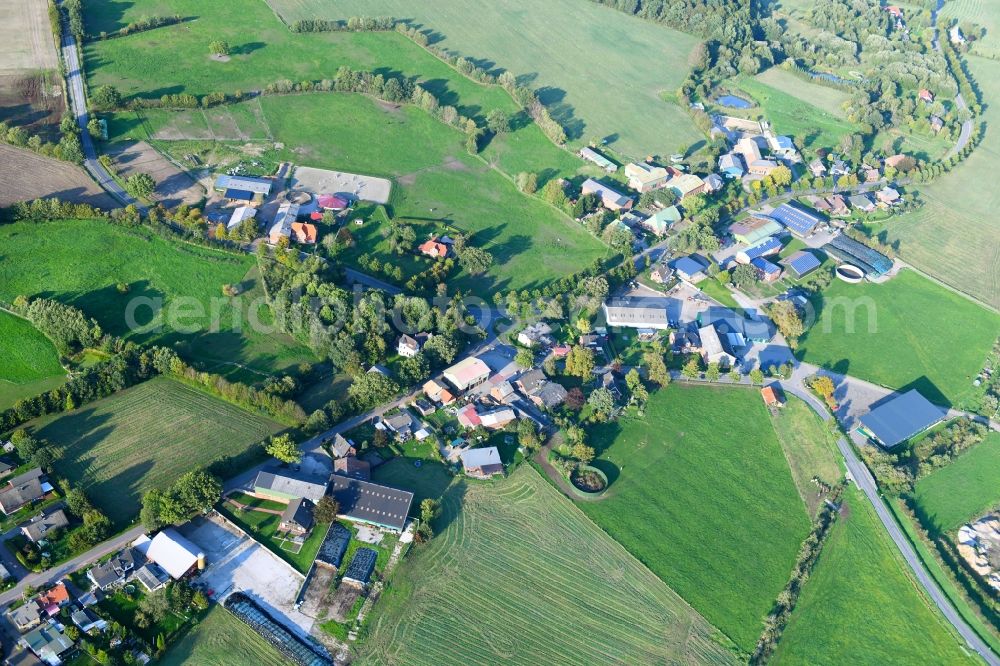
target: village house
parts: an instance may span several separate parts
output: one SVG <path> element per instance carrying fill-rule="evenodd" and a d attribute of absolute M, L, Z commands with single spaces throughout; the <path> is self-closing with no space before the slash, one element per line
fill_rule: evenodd
<path fill-rule="evenodd" d="M 387 430 L 394 434 L 397 440 L 404 441 L 411 439 L 413 435 L 412 424 L 412 418 L 410 414 L 404 410 L 401 410 L 390 416 L 383 418 L 382 423 Z"/>
<path fill-rule="evenodd" d="M 499 474 L 503 475 L 503 467 L 497 447 L 484 447 L 464 451 L 461 455 L 462 462 L 465 473 L 471 477 L 483 479 Z"/>
<path fill-rule="evenodd" d="M 430 337 L 427 333 L 423 333 L 413 336 L 403 333 L 397 341 L 397 353 L 404 358 L 410 358 L 414 357 L 422 350 L 423 346 Z"/>
<path fill-rule="evenodd" d="M 432 402 L 423 397 L 418 397 L 411 403 L 414 409 L 415 409 L 419 412 L 421 416 L 426 416 L 436 412 L 436 407 Z"/>
<path fill-rule="evenodd" d="M 61 508 L 44 512 L 34 517 L 29 521 L 21 526 L 21 533 L 30 541 L 36 544 L 46 539 L 49 532 L 62 529 L 69 526 L 69 521 L 65 513 Z"/>
<path fill-rule="evenodd" d="M 903 154 L 896 154 L 885 158 L 884 163 L 886 167 L 890 167 L 895 169 L 899 169 L 901 165 L 902 165 L 909 159 L 907 155 Z"/>
<path fill-rule="evenodd" d="M 546 345 L 551 344 L 551 340 L 548 336 L 552 331 L 551 327 L 545 322 L 538 322 L 528 326 L 518 333 L 517 342 L 526 347 L 532 348 L 539 344 Z"/>
<path fill-rule="evenodd" d="M 107 628 L 108 623 L 91 610 L 86 608 L 78 608 L 72 612 L 70 618 L 73 623 L 83 633 L 89 634 L 92 632 L 102 632 Z"/>
<path fill-rule="evenodd" d="M 366 481 L 370 480 L 371 472 L 371 466 L 368 462 L 355 457 L 338 458 L 334 462 L 334 473 L 341 475 Z"/>
<path fill-rule="evenodd" d="M 931 115 L 929 120 L 930 128 L 935 134 L 940 132 L 944 127 L 944 122 L 940 116 L 936 115 Z"/>
<path fill-rule="evenodd" d="M 47 491 L 43 486 L 42 479 L 44 475 L 40 468 L 35 468 L 20 475 L 10 478 L 4 486 L 0 486 L 0 509 L 5 515 L 9 515 L 26 505 L 43 497 L 52 487 L 45 482 L 44 486 L 49 486 Z"/>
<path fill-rule="evenodd" d="M 640 193 L 644 193 L 665 187 L 676 171 L 646 163 L 627 163 L 624 169 L 624 173 L 628 181 L 628 186 Z"/>
<path fill-rule="evenodd" d="M 705 176 L 703 180 L 704 184 L 703 193 L 710 194 L 719 191 L 724 187 L 724 182 L 721 176 L 713 173 Z"/>
<path fill-rule="evenodd" d="M 674 352 L 680 354 L 689 354 L 696 353 L 701 355 L 702 351 L 701 342 L 696 330 L 688 327 L 670 331 L 669 341 Z"/>
<path fill-rule="evenodd" d="M 850 214 L 847 202 L 843 196 L 839 194 L 834 194 L 829 196 L 825 199 L 830 207 L 829 214 L 834 217 L 842 217 L 847 216 Z"/>
<path fill-rule="evenodd" d="M 877 191 L 875 196 L 879 203 L 888 206 L 894 205 L 900 201 L 900 195 L 898 191 L 890 186 L 886 186 L 881 190 Z"/>
<path fill-rule="evenodd" d="M 581 158 L 595 164 L 609 174 L 617 171 L 617 165 L 596 151 L 589 147 L 584 147 L 577 153 Z"/>
<path fill-rule="evenodd" d="M 146 560 L 134 548 L 128 547 L 112 556 L 108 561 L 96 564 L 87 571 L 87 578 L 98 588 L 105 591 L 124 584 L 133 571 Z"/>
<path fill-rule="evenodd" d="M 748 171 L 751 175 L 762 176 L 770 175 L 779 165 L 773 160 L 763 158 L 759 144 L 755 137 L 748 136 L 739 140 L 733 150 L 737 154 L 741 155 L 746 165 Z"/>
<path fill-rule="evenodd" d="M 62 663 L 62 658 L 75 648 L 75 642 L 64 633 L 62 624 L 50 624 L 36 628 L 20 637 L 18 643 L 39 658 L 42 662 L 51 666 L 57 666 Z"/>
<path fill-rule="evenodd" d="M 867 164 L 861 167 L 861 172 L 862 182 L 869 183 L 877 182 L 881 177 L 881 175 L 878 168 Z"/>
<path fill-rule="evenodd" d="M 533 368 L 524 372 L 515 380 L 515 384 L 520 392 L 527 396 L 542 386 L 547 380 L 543 371 L 537 368 Z"/>
<path fill-rule="evenodd" d="M 876 208 L 876 205 L 868 193 L 859 193 L 849 197 L 849 204 L 855 209 L 865 213 L 873 212 Z"/>
<path fill-rule="evenodd" d="M 729 178 L 740 178 L 744 175 L 745 171 L 740 154 L 730 152 L 721 155 L 718 162 L 719 171 Z"/>
<path fill-rule="evenodd" d="M 588 178 L 582 185 L 582 195 L 595 194 L 599 198 L 603 207 L 612 211 L 627 210 L 631 209 L 633 203 L 632 199 L 601 183 L 593 179 Z"/>
<path fill-rule="evenodd" d="M 641 226 L 658 236 L 664 236 L 673 224 L 680 221 L 682 218 L 681 212 L 677 206 L 669 206 L 655 213 L 640 223 Z"/>
<path fill-rule="evenodd" d="M 504 380 L 493 387 L 490 392 L 490 396 L 497 402 L 501 404 L 505 404 L 517 398 L 516 397 L 513 386 L 510 381 Z"/>
<path fill-rule="evenodd" d="M 318 237 L 318 228 L 314 225 L 309 223 L 291 222 L 290 237 L 294 242 L 301 244 L 316 244 Z"/>
<path fill-rule="evenodd" d="M 666 308 L 662 299 L 652 298 L 648 299 L 640 298 L 624 298 L 607 301 L 603 305 L 604 314 L 608 325 L 635 328 L 666 329 L 670 327 Z"/>
<path fill-rule="evenodd" d="M 707 277 L 706 271 L 707 265 L 693 255 L 689 255 L 678 258 L 672 262 L 671 267 L 675 273 L 681 280 L 691 284 L 696 284 Z"/>
<path fill-rule="evenodd" d="M 732 367 L 735 363 L 736 359 L 733 355 L 727 352 L 723 346 L 717 331 L 714 325 L 709 324 L 701 327 L 698 331 L 698 336 L 701 343 L 701 354 L 705 363 L 717 363 L 720 368 L 725 367 Z"/>
<path fill-rule="evenodd" d="M 650 275 L 650 279 L 654 282 L 660 284 L 665 284 L 669 282 L 673 275 L 672 269 L 664 263 L 657 263 L 651 268 Z"/>
<path fill-rule="evenodd" d="M 961 45 L 966 43 L 966 39 L 961 30 L 958 24 L 954 24 L 949 30 L 949 40 L 952 44 L 957 45 Z"/>
<path fill-rule="evenodd" d="M 509 423 L 513 422 L 516 418 L 514 410 L 509 407 L 502 408 L 478 414 L 482 426 L 491 430 L 497 430 L 501 429 Z"/>
<path fill-rule="evenodd" d="M 924 88 L 919 90 L 918 97 L 923 103 L 930 104 L 934 102 L 934 94 L 928 89 Z"/>
<path fill-rule="evenodd" d="M 779 408 L 785 405 L 785 400 L 779 386 L 772 384 L 762 388 L 761 393 L 763 400 L 768 407 L 775 407 Z"/>
<path fill-rule="evenodd" d="M 353 441 L 346 438 L 339 433 L 336 433 L 331 447 L 331 451 L 334 458 L 339 458 L 355 456 L 358 453 L 356 447 Z"/>
<path fill-rule="evenodd" d="M 456 416 L 459 423 L 463 428 L 470 429 L 475 428 L 482 425 L 476 405 L 472 403 L 470 403 L 458 410 Z"/>
<path fill-rule="evenodd" d="M 539 408 L 548 409 L 553 409 L 563 403 L 566 399 L 568 392 L 559 382 L 547 381 L 527 394 L 528 399 Z"/>
<path fill-rule="evenodd" d="M 768 147 L 773 155 L 793 162 L 799 160 L 799 154 L 792 139 L 788 136 L 776 135 L 769 131 L 764 133 L 764 137 L 768 143 Z"/>
<path fill-rule="evenodd" d="M 840 159 L 835 159 L 829 170 L 830 176 L 837 177 L 850 175 L 851 169 L 845 161 Z"/>
<path fill-rule="evenodd" d="M 775 281 L 781 276 L 782 270 L 780 267 L 761 256 L 755 258 L 750 261 L 750 265 L 754 267 L 760 280 L 770 283 Z"/>
<path fill-rule="evenodd" d="M 826 175 L 827 169 L 820 158 L 812 160 L 808 166 L 810 174 L 814 177 L 820 178 Z"/>
<path fill-rule="evenodd" d="M 306 536 L 311 530 L 314 523 L 313 513 L 314 505 L 310 500 L 302 498 L 298 498 L 287 505 L 281 516 L 279 526 L 279 530 L 295 536 Z"/>
<path fill-rule="evenodd" d="M 705 183 L 699 176 L 692 174 L 682 173 L 668 181 L 667 186 L 682 200 L 687 197 L 702 194 L 705 190 Z"/>
<path fill-rule="evenodd" d="M 455 401 L 455 397 L 450 391 L 435 380 L 429 380 L 423 385 L 422 389 L 424 393 L 431 401 L 439 403 L 444 406 L 451 404 Z"/>
<path fill-rule="evenodd" d="M 422 254 L 434 258 L 446 258 L 449 252 L 449 246 L 441 241 L 438 237 L 433 237 L 418 246 L 418 251 Z"/>

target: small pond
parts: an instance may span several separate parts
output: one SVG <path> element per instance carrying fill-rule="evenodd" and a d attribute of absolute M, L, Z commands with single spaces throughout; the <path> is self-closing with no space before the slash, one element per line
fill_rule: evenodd
<path fill-rule="evenodd" d="M 743 98 L 733 95 L 726 94 L 715 99 L 716 103 L 722 106 L 739 109 L 748 109 L 754 107 L 753 103 Z"/>

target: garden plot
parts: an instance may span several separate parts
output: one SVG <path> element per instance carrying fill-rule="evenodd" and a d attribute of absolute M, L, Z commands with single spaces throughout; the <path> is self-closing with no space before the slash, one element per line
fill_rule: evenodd
<path fill-rule="evenodd" d="M 213 598 L 220 600 L 237 591 L 247 594 L 290 629 L 308 637 L 314 619 L 293 608 L 304 577 L 276 555 L 215 513 L 207 517 L 196 519 L 179 528 L 183 535 L 205 553 L 208 566 L 199 576 L 199 582 L 205 583 L 213 592 Z"/>
<path fill-rule="evenodd" d="M 391 190 L 391 182 L 387 179 L 309 167 L 297 167 L 292 179 L 292 189 L 303 190 L 316 194 L 327 194 L 346 195 L 355 200 L 360 200 L 383 204 L 388 202 Z"/>
<path fill-rule="evenodd" d="M 191 177 L 168 160 L 146 142 L 125 142 L 109 146 L 107 151 L 115 162 L 120 175 L 125 178 L 135 173 L 146 173 L 153 177 L 157 184 L 153 197 L 158 202 L 168 207 L 174 207 L 183 203 L 190 204 L 197 204 L 205 197 L 205 191 Z"/>

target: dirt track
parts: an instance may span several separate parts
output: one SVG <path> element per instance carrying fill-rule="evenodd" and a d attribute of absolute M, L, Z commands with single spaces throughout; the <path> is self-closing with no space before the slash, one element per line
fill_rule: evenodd
<path fill-rule="evenodd" d="M 100 189 L 80 167 L 58 160 L 41 156 L 29 151 L 0 144 L 0 162 L 3 166 L 3 176 L 0 180 L 0 206 L 8 206 L 15 202 L 39 198 L 54 197 L 67 201 L 86 203 L 106 209 L 118 207 L 115 201 Z"/>

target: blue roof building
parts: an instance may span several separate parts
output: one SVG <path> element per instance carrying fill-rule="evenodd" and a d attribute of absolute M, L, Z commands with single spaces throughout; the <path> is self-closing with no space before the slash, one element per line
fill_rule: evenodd
<path fill-rule="evenodd" d="M 770 217 L 775 219 L 786 227 L 794 234 L 800 236 L 807 236 L 811 234 L 817 225 L 821 223 L 822 219 L 815 213 L 789 203 L 784 203 L 777 207 L 770 213 Z"/>
<path fill-rule="evenodd" d="M 892 448 L 917 435 L 944 419 L 945 411 L 931 403 L 915 389 L 911 390 L 888 401 L 877 407 L 861 418 L 858 431 L 885 448 Z"/>
<path fill-rule="evenodd" d="M 734 153 L 727 153 L 720 156 L 718 164 L 720 171 L 729 178 L 741 178 L 745 172 L 742 161 L 740 156 Z"/>
<path fill-rule="evenodd" d="M 681 279 L 687 280 L 696 279 L 703 276 L 706 266 L 690 256 L 684 256 L 675 260 L 671 266 Z"/>
<path fill-rule="evenodd" d="M 248 202 L 253 201 L 255 194 L 248 190 L 243 190 L 231 188 L 225 190 L 223 197 L 232 201 L 241 201 Z"/>
<path fill-rule="evenodd" d="M 737 253 L 736 258 L 739 263 L 751 263 L 753 259 L 774 254 L 780 251 L 782 246 L 781 242 L 777 237 L 771 236 L 748 247 Z"/>
<path fill-rule="evenodd" d="M 787 258 L 784 263 L 787 267 L 793 271 L 797 278 L 801 278 L 820 267 L 822 262 L 813 254 L 804 250 L 800 250 Z"/>
<path fill-rule="evenodd" d="M 776 280 L 780 277 L 782 270 L 780 267 L 762 257 L 758 257 L 751 260 L 750 265 L 757 269 L 758 273 L 762 279 L 769 282 Z"/>

